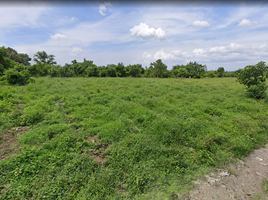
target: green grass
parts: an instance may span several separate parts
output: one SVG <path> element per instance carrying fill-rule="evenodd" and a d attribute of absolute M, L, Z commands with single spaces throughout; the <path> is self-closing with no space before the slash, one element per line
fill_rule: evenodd
<path fill-rule="evenodd" d="M 243 86 L 238 83 L 235 78 L 193 79 L 162 79 L 108 78 L 38 78 L 35 83 L 24 86 L 0 86 L 0 129 L 1 133 L 14 127 L 30 126 L 30 131 L 18 136 L 21 148 L 18 154 L 0 161 L 0 199 L 152 199 L 176 199 L 178 193 L 182 194 L 193 186 L 192 181 L 199 176 L 213 168 L 222 166 L 231 161 L 233 157 L 242 158 L 255 149 L 266 143 L 268 138 L 268 106 L 264 99 L 258 101 L 246 97 Z M 59 102 L 65 105 L 57 106 Z"/>

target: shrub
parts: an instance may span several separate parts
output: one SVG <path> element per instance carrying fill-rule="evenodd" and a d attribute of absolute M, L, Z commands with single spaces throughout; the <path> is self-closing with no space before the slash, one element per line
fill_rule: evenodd
<path fill-rule="evenodd" d="M 266 91 L 267 87 L 266 83 L 260 83 L 262 84 L 254 85 L 253 85 L 248 88 L 247 87 L 248 96 L 252 98 L 261 99 L 262 99 L 266 98 L 266 94 L 267 95 L 265 91 Z"/>
<path fill-rule="evenodd" d="M 265 64 L 265 62 L 261 61 L 255 65 L 251 65 L 247 66 L 242 70 L 240 72 L 237 77 L 239 83 L 243 84 L 247 86 L 247 91 L 250 97 L 252 97 L 258 99 L 262 99 L 266 97 L 266 92 L 267 86 L 265 82 L 266 80 L 266 76 L 268 69 L 268 68 Z"/>
<path fill-rule="evenodd" d="M 216 77 L 216 75 L 214 71 L 210 71 L 206 73 L 205 76 L 208 77 L 212 78 Z"/>
<path fill-rule="evenodd" d="M 17 84 L 20 85 L 24 85 L 28 83 L 31 75 L 30 74 L 28 71 L 24 70 L 20 72 L 17 71 L 13 69 L 10 69 L 5 72 L 6 75 L 6 79 L 8 83 L 13 85 Z"/>

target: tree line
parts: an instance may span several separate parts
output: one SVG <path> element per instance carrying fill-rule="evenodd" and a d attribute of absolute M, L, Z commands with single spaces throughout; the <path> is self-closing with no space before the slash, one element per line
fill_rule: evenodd
<path fill-rule="evenodd" d="M 15 83 L 28 79 L 31 76 L 39 77 L 40 76 L 63 77 L 133 77 L 170 78 L 185 77 L 196 78 L 211 77 L 209 78 L 218 77 L 236 77 L 238 71 L 234 72 L 226 72 L 223 67 L 219 67 L 216 71 L 207 71 L 207 66 L 194 62 L 190 62 L 185 65 L 174 65 L 171 70 L 168 70 L 166 65 L 159 59 L 149 64 L 151 66 L 143 68 L 141 64 L 134 64 L 125 66 L 122 62 L 117 64 L 108 64 L 105 66 L 98 66 L 91 61 L 85 59 L 81 62 L 74 60 L 69 64 L 67 63 L 63 66 L 57 64 L 55 60 L 55 56 L 51 54 L 50 55 L 43 51 L 39 51 L 34 55 L 33 60 L 36 64 L 31 65 L 30 61 L 32 60 L 26 53 L 18 53 L 15 49 L 9 48 L 11 47 L 5 48 L 3 45 L 0 49 L 0 73 L 1 79 L 8 78 L 18 79 Z"/>

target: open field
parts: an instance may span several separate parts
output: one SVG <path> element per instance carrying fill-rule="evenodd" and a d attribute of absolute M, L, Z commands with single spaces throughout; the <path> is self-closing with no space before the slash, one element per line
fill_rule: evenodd
<path fill-rule="evenodd" d="M 245 97 L 244 87 L 237 82 L 235 78 L 189 79 L 181 79 L 105 78 L 38 78 L 35 83 L 31 83 L 25 86 L 0 86 L 0 191 L 0 199 L 131 199 L 177 199 L 175 194 L 186 192 L 193 185 L 192 181 L 211 169 L 217 167 L 221 167 L 230 162 L 236 157 L 241 158 L 267 142 L 268 136 L 268 106 L 265 100 L 256 100 Z"/>

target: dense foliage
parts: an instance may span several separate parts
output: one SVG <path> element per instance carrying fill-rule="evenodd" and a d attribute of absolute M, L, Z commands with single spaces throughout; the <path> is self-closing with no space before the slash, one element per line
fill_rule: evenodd
<path fill-rule="evenodd" d="M 10 48 L 1 47 L 0 50 L 0 76 L 1 74 L 0 81 L 4 80 L 8 82 L 6 83 L 13 84 L 24 85 L 28 83 L 31 76 L 27 69 L 28 66 L 27 66 L 30 59 L 27 54 L 18 54 L 14 49 Z"/>
<path fill-rule="evenodd" d="M 4 46 L 0 48 L 0 76 L 3 76 L 5 70 L 13 69 L 19 72 L 24 70 L 30 72 L 31 76 L 39 77 L 40 76 L 63 77 L 129 77 L 172 78 L 182 77 L 187 78 L 218 77 L 235 77 L 237 72 L 224 72 L 224 68 L 220 67 L 217 71 L 213 72 L 214 71 L 207 72 L 207 68 L 206 65 L 202 65 L 195 62 L 190 62 L 185 65 L 179 65 L 173 66 L 172 70 L 168 70 L 166 65 L 162 61 L 161 59 L 155 60 L 157 61 L 149 64 L 151 66 L 143 68 L 141 64 L 135 64 L 126 66 L 122 63 L 114 64 L 107 64 L 107 66 L 97 66 L 92 61 L 84 59 L 81 63 L 76 60 L 71 61 L 71 65 L 67 63 L 63 66 L 57 65 L 54 55 L 48 54 L 44 51 L 38 51 L 34 56 L 33 60 L 37 64 L 30 65 L 31 58 L 26 54 L 18 52 L 10 47 L 6 48 Z M 6 77 L 0 77 L 0 80 L 6 79 Z"/>
<path fill-rule="evenodd" d="M 6 79 L 9 84 L 16 85 L 14 84 L 20 85 L 24 85 L 28 83 L 31 76 L 29 72 L 25 70 L 18 72 L 18 71 L 14 69 L 10 69 L 6 71 L 5 70 Z"/>
<path fill-rule="evenodd" d="M 44 51 L 39 51 L 34 55 L 34 59 L 33 59 L 36 63 L 40 63 L 38 62 L 50 65 L 52 65 L 56 64 L 55 57 L 55 56 L 51 54 L 49 55 Z"/>
<path fill-rule="evenodd" d="M 266 83 L 266 76 L 268 72 L 268 66 L 264 64 L 266 63 L 262 61 L 254 65 L 250 65 L 245 67 L 239 74 L 237 78 L 238 78 L 239 83 L 244 84 L 246 87 L 247 85 L 247 91 L 249 95 L 250 96 L 257 99 L 263 99 L 267 96 L 266 93 L 267 86 Z"/>
<path fill-rule="evenodd" d="M 17 62 L 27 66 L 31 65 L 30 64 L 31 59 L 27 54 L 23 53 L 19 53 L 14 49 L 9 47 L 7 48 L 6 49 L 6 57 Z"/>
<path fill-rule="evenodd" d="M 267 112 L 268 106 L 265 101 L 245 98 L 242 87 L 234 78 L 200 79 L 186 79 L 180 83 L 180 79 L 89 78 L 56 78 L 42 77 L 22 87 L 1 86 L 0 97 L 0 130 L 1 138 L 17 136 L 19 141 L 18 153 L 0 161 L 0 199 L 127 199 L 168 199 L 179 193 L 183 193 L 192 186 L 192 181 L 199 175 L 212 167 L 220 167 L 235 157 L 242 157 L 266 142 L 268 138 L 268 117 Z M 1 155 L 8 154 L 15 147 L 11 144 L 9 148 L 1 151 Z M 22 134 L 21 129 L 30 129 Z M 1 140 L 0 145 L 5 141 Z"/>

